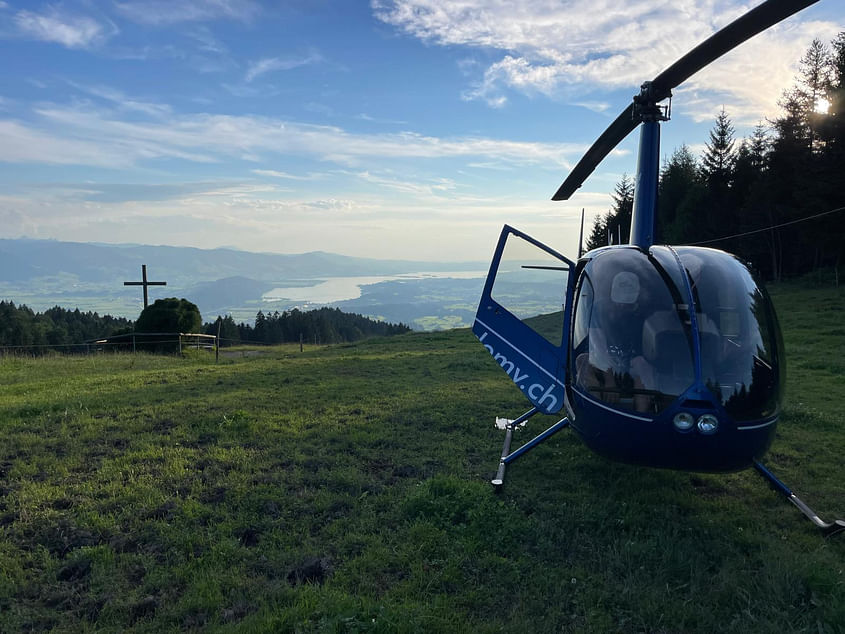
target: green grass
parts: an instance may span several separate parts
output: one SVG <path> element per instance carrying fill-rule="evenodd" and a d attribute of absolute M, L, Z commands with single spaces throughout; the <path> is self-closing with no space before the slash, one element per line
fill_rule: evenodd
<path fill-rule="evenodd" d="M 727 475 L 702 475 L 638 468 L 609 462 L 589 452 L 574 436 L 565 431 L 510 467 L 504 492 L 497 497 L 487 482 L 496 465 L 503 435 L 492 426 L 495 415 L 519 415 L 525 408 L 521 395 L 467 330 L 418 334 L 324 348 L 288 346 L 213 360 L 193 351 L 187 358 L 118 355 L 0 360 L 0 631 L 431 632 L 845 632 L 845 535 L 824 540 L 809 522 L 750 471 Z M 845 292 L 784 286 L 774 289 L 790 361 L 786 410 L 766 463 L 825 518 L 845 515 L 844 418 Z M 552 418 L 531 424 L 523 439 Z"/>

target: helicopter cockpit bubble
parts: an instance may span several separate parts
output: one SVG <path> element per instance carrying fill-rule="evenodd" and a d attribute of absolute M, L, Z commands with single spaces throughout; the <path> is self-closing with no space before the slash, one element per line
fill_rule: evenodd
<path fill-rule="evenodd" d="M 656 263 L 637 248 L 598 252 L 587 264 L 579 282 L 574 314 L 573 353 L 575 387 L 601 402 L 616 408 L 652 414 L 662 411 L 691 385 L 695 377 L 690 337 L 684 328 L 678 311 L 680 293 L 665 279 Z"/>

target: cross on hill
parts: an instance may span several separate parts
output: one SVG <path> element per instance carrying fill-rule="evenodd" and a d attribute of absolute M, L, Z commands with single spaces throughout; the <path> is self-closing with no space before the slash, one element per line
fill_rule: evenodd
<path fill-rule="evenodd" d="M 143 286 L 143 292 L 144 308 L 148 307 L 148 286 L 166 286 L 166 282 L 163 281 L 159 282 L 151 282 L 147 280 L 147 275 L 146 266 L 145 263 L 142 267 L 142 281 L 136 282 L 125 281 L 124 286 Z"/>

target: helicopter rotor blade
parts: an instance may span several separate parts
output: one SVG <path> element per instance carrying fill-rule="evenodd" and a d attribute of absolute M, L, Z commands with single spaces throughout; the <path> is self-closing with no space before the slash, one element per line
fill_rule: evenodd
<path fill-rule="evenodd" d="M 589 149 L 577 164 L 552 198 L 553 201 L 566 200 L 574 193 L 601 162 L 639 123 L 634 117 L 633 102 L 618 116 Z"/>
<path fill-rule="evenodd" d="M 767 0 L 720 30 L 681 58 L 657 76 L 649 87 L 649 99 L 656 103 L 671 96 L 671 91 L 694 74 L 715 60 L 750 38 L 818 1 L 814 0 Z M 583 183 L 599 164 L 640 122 L 634 115 L 634 104 L 630 104 L 610 125 L 581 159 L 551 199 L 555 201 L 567 200 Z"/>

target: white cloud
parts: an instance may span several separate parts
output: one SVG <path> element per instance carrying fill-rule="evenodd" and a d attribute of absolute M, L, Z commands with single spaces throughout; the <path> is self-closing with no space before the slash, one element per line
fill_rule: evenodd
<path fill-rule="evenodd" d="M 371 0 L 375 17 L 420 40 L 444 46 L 462 46 L 501 53 L 499 60 L 489 64 L 462 95 L 464 99 L 482 99 L 495 108 L 506 104 L 508 91 L 543 95 L 585 105 L 599 101 L 590 96 L 597 91 L 630 86 L 632 92 L 723 26 L 745 12 L 748 7 L 734 0 L 567 0 L 540 0 L 528 3 L 514 3 L 501 0 Z M 831 22 L 802 22 L 800 15 L 759 35 L 684 84 L 678 93 L 700 92 L 688 105 L 677 103 L 682 111 L 701 119 L 711 116 L 715 103 L 723 104 L 739 117 L 759 118 L 763 113 L 770 113 L 782 90 L 790 84 L 799 58 L 814 37 L 832 38 L 842 27 Z M 460 67 L 469 75 L 478 61 L 465 59 Z"/>
<path fill-rule="evenodd" d="M 79 108 L 45 105 L 35 111 L 40 119 L 38 125 L 14 121 L 0 121 L 0 161 L 12 162 L 75 163 L 81 165 L 136 165 L 161 158 L 179 158 L 194 162 L 213 162 L 228 158 L 249 156 L 253 161 L 265 156 L 299 156 L 346 165 L 356 165 L 366 159 L 425 159 L 459 158 L 520 165 L 537 165 L 570 168 L 568 158 L 579 155 L 585 148 L 580 144 L 522 142 L 480 137 L 431 137 L 412 132 L 381 134 L 356 134 L 335 126 L 324 126 L 284 121 L 267 117 L 200 114 L 171 116 L 164 120 L 137 121 L 120 118 L 116 112 L 96 109 L 87 104 Z"/>
<path fill-rule="evenodd" d="M 293 180 L 306 181 L 317 180 L 324 177 L 319 174 L 297 175 L 277 170 L 259 169 L 253 169 L 252 172 L 261 176 L 266 176 L 274 178 Z"/>
<path fill-rule="evenodd" d="M 494 197 L 456 197 L 444 205 L 442 199 L 404 196 L 400 205 L 393 196 L 338 194 L 327 196 L 266 197 L 243 190 L 227 194 L 222 183 L 220 195 L 191 194 L 189 184 L 184 184 L 185 194 L 177 198 L 87 200 L 42 190 L 25 197 L 0 193 L 0 218 L 6 234 L 85 241 L 162 243 L 161 226 L 168 226 L 167 243 L 209 248 L 227 245 L 254 251 L 298 253 L 315 249 L 370 257 L 443 260 L 488 260 L 503 223 L 510 222 L 565 252 L 574 255 L 581 205 L 568 209 L 545 200 L 528 207 L 524 203 Z M 596 202 L 605 210 L 609 204 L 608 195 L 596 195 Z M 587 220 L 592 218 L 588 203 Z M 448 221 L 449 232 L 442 231 Z"/>
<path fill-rule="evenodd" d="M 220 86 L 234 96 L 242 98 L 251 98 L 260 97 L 267 98 L 279 94 L 280 90 L 274 86 L 262 85 L 261 87 L 251 86 L 244 84 L 232 84 L 223 82 Z"/>
<path fill-rule="evenodd" d="M 667 0 L 633 0 L 622 3 L 615 0 L 572 0 L 568 2 L 549 0 L 517 4 L 496 0 L 466 0 L 447 2 L 436 0 L 374 0 L 373 5 L 375 16 L 417 38 L 443 45 L 459 45 L 510 52 L 514 59 L 523 58 L 533 64 L 568 67 L 572 73 L 593 75 L 602 67 L 601 60 L 633 52 L 655 52 L 655 44 L 666 38 L 667 28 L 659 29 L 671 20 L 683 19 L 671 27 L 672 38 L 682 37 L 694 41 L 711 30 L 707 24 L 689 19 L 689 2 L 671 2 Z M 624 81 L 621 77 L 599 76 L 600 80 L 613 82 Z M 655 71 L 660 64 L 657 59 L 647 64 Z"/>
<path fill-rule="evenodd" d="M 128 18 L 136 22 L 153 25 L 164 25 L 185 22 L 206 21 L 226 18 L 248 22 L 254 19 L 260 12 L 260 7 L 257 3 L 250 0 L 135 0 L 116 3 L 117 9 Z"/>
<path fill-rule="evenodd" d="M 73 15 L 51 8 L 45 13 L 37 13 L 25 10 L 20 11 L 15 15 L 14 20 L 18 30 L 26 36 L 39 40 L 57 43 L 69 48 L 88 48 L 100 44 L 117 32 L 116 27 L 112 24 L 105 25 L 87 16 L 81 15 Z"/>
<path fill-rule="evenodd" d="M 150 116 L 159 117 L 170 115 L 172 111 L 170 105 L 140 100 L 129 96 L 122 92 L 109 87 L 100 85 L 96 86 L 88 86 L 67 80 L 68 84 L 81 91 L 116 105 L 122 110 L 139 112 Z"/>
<path fill-rule="evenodd" d="M 592 111 L 601 113 L 610 110 L 611 106 L 609 103 L 602 101 L 586 101 L 582 102 L 576 102 L 572 105 L 576 105 Z"/>
<path fill-rule="evenodd" d="M 292 58 L 294 57 L 284 58 L 275 57 L 269 58 L 264 58 L 250 64 L 245 77 L 245 82 L 251 82 L 257 77 L 266 73 L 291 69 L 319 62 L 323 59 L 317 52 L 313 52 L 304 57 Z"/>
<path fill-rule="evenodd" d="M 96 140 L 85 140 L 38 130 L 16 121 L 0 121 L 0 141 L 2 145 L 0 152 L 0 161 L 12 163 L 32 163 L 99 166 L 108 167 L 125 167 L 131 165 L 131 158 L 121 152 L 118 146 L 110 147 Z"/>
<path fill-rule="evenodd" d="M 332 211 L 347 212 L 355 210 L 357 206 L 355 201 L 353 200 L 330 198 L 303 202 L 298 204 L 307 209 L 313 209 L 323 211 Z"/>
<path fill-rule="evenodd" d="M 456 186 L 455 182 L 450 179 L 441 178 L 437 179 L 433 182 L 426 182 L 399 180 L 390 176 L 385 176 L 374 174 L 368 171 L 364 171 L 355 175 L 360 179 L 387 189 L 414 196 L 418 200 L 422 197 L 434 198 L 446 191 L 454 190 Z"/>
<path fill-rule="evenodd" d="M 219 41 L 213 34 L 208 27 L 202 26 L 198 26 L 185 32 L 186 35 L 196 41 L 199 45 L 199 49 L 205 53 L 220 54 L 228 54 L 228 50 L 226 46 Z"/>
<path fill-rule="evenodd" d="M 364 113 L 360 113 L 354 117 L 359 120 L 374 123 L 394 125 L 407 125 L 408 122 L 405 120 L 384 118 L 380 117 L 374 117 L 368 114 Z"/>

